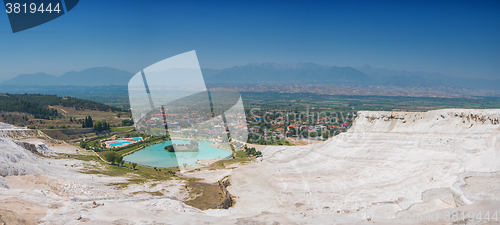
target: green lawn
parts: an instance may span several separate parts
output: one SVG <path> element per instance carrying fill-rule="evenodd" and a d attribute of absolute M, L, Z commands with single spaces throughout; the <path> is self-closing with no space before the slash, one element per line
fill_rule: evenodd
<path fill-rule="evenodd" d="M 111 132 L 121 132 L 130 131 L 134 129 L 134 127 L 132 126 L 128 126 L 124 127 L 113 127 L 109 128 L 111 129 Z"/>

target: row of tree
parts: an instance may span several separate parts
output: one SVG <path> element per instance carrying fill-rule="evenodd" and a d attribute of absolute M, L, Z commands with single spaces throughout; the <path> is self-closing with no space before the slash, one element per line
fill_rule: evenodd
<path fill-rule="evenodd" d="M 104 121 L 98 121 L 94 124 L 93 128 L 94 126 L 94 131 L 97 132 L 106 131 L 110 131 L 110 124 Z"/>
<path fill-rule="evenodd" d="M 93 128 L 96 133 L 104 131 L 110 131 L 110 124 L 104 121 L 97 121 L 95 124 L 91 116 L 86 116 L 82 122 L 82 128 L 94 127 Z"/>
<path fill-rule="evenodd" d="M 93 127 L 93 120 L 91 116 L 90 115 L 86 117 L 85 118 L 82 124 L 82 128 Z"/>

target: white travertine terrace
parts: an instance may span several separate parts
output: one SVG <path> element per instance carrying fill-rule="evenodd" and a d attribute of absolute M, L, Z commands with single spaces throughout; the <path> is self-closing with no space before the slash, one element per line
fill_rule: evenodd
<path fill-rule="evenodd" d="M 448 198 L 439 202 L 443 207 L 456 207 L 449 188 L 457 181 L 457 175 L 467 171 L 490 172 L 500 171 L 500 110 L 480 110 L 446 109 L 427 112 L 359 112 L 355 122 L 348 132 L 339 135 L 323 143 L 309 146 L 281 147 L 272 146 L 261 149 L 264 156 L 262 161 L 233 170 L 231 177 L 232 185 L 228 189 L 232 195 L 238 196 L 237 203 L 231 210 L 256 213 L 266 211 L 281 213 L 291 212 L 327 213 L 341 211 L 372 210 L 394 214 L 422 201 L 422 193 L 432 189 L 445 188 Z"/>
<path fill-rule="evenodd" d="M 30 134 L 0 131 L 0 169 L 7 177 L 0 177 L 0 208 L 3 200 L 21 204 L 25 201 L 44 209 L 40 224 L 79 224 L 82 217 L 91 224 L 153 224 L 157 223 L 174 224 L 259 224 L 259 222 L 289 224 L 325 224 L 368 221 L 345 217 L 351 212 L 365 212 L 375 214 L 399 215 L 404 213 L 425 214 L 450 209 L 469 210 L 500 210 L 500 142 L 500 110 L 445 109 L 427 112 L 360 112 L 350 130 L 322 143 L 306 146 L 275 146 L 261 147 L 264 156 L 251 163 L 222 170 L 185 173 L 184 176 L 206 178 L 207 182 L 213 182 L 229 175 L 231 185 L 227 188 L 236 202 L 234 206 L 226 210 L 213 210 L 201 211 L 186 205 L 180 201 L 186 194 L 181 188 L 184 184 L 181 180 L 167 181 L 155 186 L 148 184 L 132 186 L 124 190 L 115 190 L 105 184 L 123 182 L 123 178 L 81 174 L 76 171 L 85 168 L 88 163 L 71 159 L 54 159 L 40 158 L 13 141 Z M 49 151 L 77 154 L 73 146 L 47 145 Z M 130 195 L 142 191 L 162 191 L 166 195 L 160 198 Z M 92 201 L 98 201 L 98 207 L 92 206 Z"/>

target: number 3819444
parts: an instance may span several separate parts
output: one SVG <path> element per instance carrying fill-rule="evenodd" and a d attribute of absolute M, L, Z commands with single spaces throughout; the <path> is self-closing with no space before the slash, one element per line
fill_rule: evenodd
<path fill-rule="evenodd" d="M 20 3 L 6 3 L 6 12 L 9 13 L 38 13 L 36 12 L 43 13 L 50 13 L 54 12 L 55 13 L 59 13 L 63 10 L 60 9 L 60 4 L 58 3 L 54 6 L 50 3 L 46 5 L 45 7 L 43 3 L 42 3 L 38 5 L 34 3 L 29 4 L 25 3 L 21 5 Z"/>

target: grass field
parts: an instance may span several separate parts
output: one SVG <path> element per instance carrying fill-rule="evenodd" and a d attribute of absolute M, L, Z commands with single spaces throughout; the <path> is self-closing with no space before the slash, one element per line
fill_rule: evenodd
<path fill-rule="evenodd" d="M 128 126 L 126 127 L 111 127 L 111 132 L 122 132 L 131 131 L 135 128 L 132 126 Z"/>

